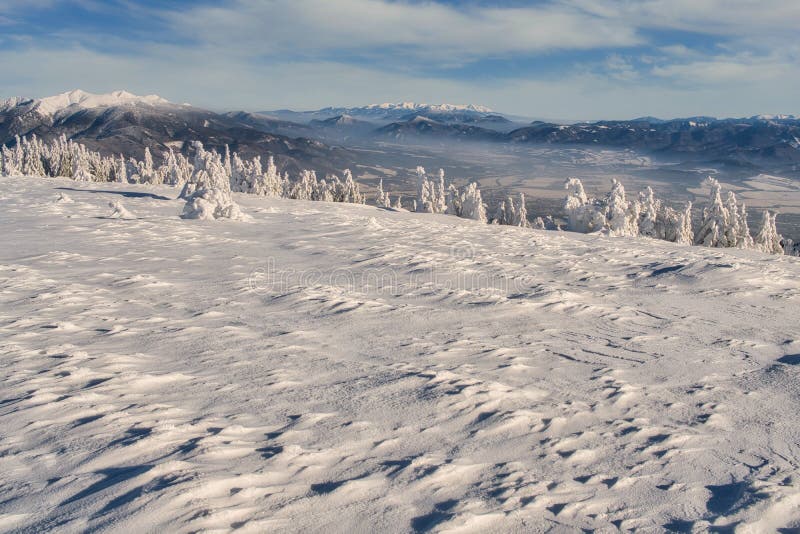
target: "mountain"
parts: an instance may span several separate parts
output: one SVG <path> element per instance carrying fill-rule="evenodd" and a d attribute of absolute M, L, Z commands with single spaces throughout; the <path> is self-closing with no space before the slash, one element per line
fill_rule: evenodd
<path fill-rule="evenodd" d="M 372 122 L 361 120 L 347 114 L 343 114 L 325 119 L 314 119 L 310 121 L 309 125 L 316 130 L 325 130 L 333 132 L 340 132 L 344 134 L 354 134 L 363 135 L 375 130 L 375 124 Z"/>
<path fill-rule="evenodd" d="M 0 181 L 0 331 L 2 531 L 17 532 L 667 532 L 797 532 L 800 401 L 800 261 L 746 250 L 681 246 L 648 238 L 630 239 L 489 225 L 450 216 L 393 211 L 369 206 L 236 195 L 250 221 L 217 223 L 182 220 L 175 188 L 4 176 Z M 124 220 L 107 217 L 116 200 L 136 218 Z"/>
<path fill-rule="evenodd" d="M 44 117 L 51 116 L 70 111 L 74 112 L 80 109 L 88 109 L 105 107 L 145 105 L 149 106 L 170 105 L 170 102 L 156 95 L 137 96 L 126 91 L 116 91 L 106 94 L 92 94 L 78 89 L 53 96 L 37 99 L 31 99 L 16 97 L 0 102 L 0 112 L 6 112 L 24 105 L 27 111 Z"/>
<path fill-rule="evenodd" d="M 800 149 L 797 142 L 800 137 L 800 120 L 788 118 L 778 120 L 754 117 L 739 119 L 718 119 L 710 117 L 693 117 L 684 119 L 664 120 L 645 118 L 626 121 L 604 121 L 566 125 L 538 122 L 510 132 L 505 140 L 516 143 L 597 145 L 611 147 L 626 147 L 671 156 L 702 160 L 723 160 L 740 164 L 756 164 L 766 161 L 780 162 L 786 164 L 800 163 Z"/>
<path fill-rule="evenodd" d="M 411 117 L 422 115 L 444 122 L 470 122 L 491 116 L 502 117 L 485 106 L 469 105 L 437 104 L 422 104 L 411 102 L 373 104 L 360 107 L 328 107 L 313 111 L 300 112 L 285 110 L 268 111 L 262 113 L 286 120 L 298 122 L 307 122 L 324 120 L 339 116 L 348 116 L 360 120 L 381 124 L 407 120 Z"/>
<path fill-rule="evenodd" d="M 515 125 L 503 116 L 489 115 L 474 118 L 468 122 L 450 122 L 435 114 L 429 115 L 416 114 L 380 127 L 374 132 L 378 137 L 399 140 L 414 138 L 418 142 L 423 139 L 457 139 L 466 141 L 523 144 L 582 145 L 618 148 L 627 148 L 678 159 L 696 161 L 717 161 L 740 166 L 783 165 L 791 169 L 800 162 L 800 120 L 789 116 L 756 117 L 737 119 L 720 119 L 702 116 L 668 120 L 646 117 L 621 121 L 602 121 L 587 123 L 561 124 L 539 121 L 508 131 L 508 126 Z M 487 121 L 497 121 L 500 127 L 490 125 Z"/>
<path fill-rule="evenodd" d="M 280 169 L 295 172 L 307 168 L 325 173 L 338 172 L 350 166 L 355 158 L 347 149 L 329 146 L 317 140 L 301 136 L 314 134 L 308 127 L 254 114 L 240 112 L 221 114 L 187 105 L 175 104 L 155 95 L 138 96 L 122 91 L 105 94 L 93 94 L 79 90 L 41 99 L 15 98 L 0 102 L 0 143 L 12 144 L 15 135 L 35 135 L 47 139 L 63 135 L 81 142 L 91 149 L 108 154 L 120 153 L 140 158 L 146 146 L 156 153 L 167 151 L 170 147 L 188 153 L 191 142 L 196 140 L 211 148 L 222 150 L 226 144 L 244 156 L 273 154 Z"/>
<path fill-rule="evenodd" d="M 504 135 L 496 131 L 467 124 L 442 122 L 422 115 L 416 115 L 402 122 L 395 122 L 375 130 L 374 134 L 379 137 L 391 139 L 395 141 L 401 141 L 414 138 L 430 138 L 454 140 L 485 141 L 500 141 L 504 139 Z"/>

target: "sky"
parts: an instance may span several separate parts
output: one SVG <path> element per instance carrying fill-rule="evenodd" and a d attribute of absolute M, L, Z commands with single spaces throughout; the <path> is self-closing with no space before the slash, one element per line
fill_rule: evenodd
<path fill-rule="evenodd" d="M 665 118 L 703 115 L 729 117 L 783 113 L 800 115 L 800 0 L 472 0 L 224 0 L 220 1 L 98 0 L 0 0 L 0 97 L 43 97 L 78 88 L 95 93 L 123 89 L 139 94 L 158 94 L 172 101 L 217 110 L 302 110 L 401 101 L 484 105 L 501 112 L 536 118 L 563 120 L 623 119 L 649 115 Z"/>

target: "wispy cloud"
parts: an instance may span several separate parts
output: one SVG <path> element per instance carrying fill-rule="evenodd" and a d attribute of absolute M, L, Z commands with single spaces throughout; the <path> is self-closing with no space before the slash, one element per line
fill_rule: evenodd
<path fill-rule="evenodd" d="M 433 2 L 419 3 L 393 2 L 382 0 L 279 0 L 237 0 L 222 7 L 210 6 L 166 13 L 175 31 L 202 44 L 230 49 L 249 55 L 301 54 L 323 56 L 345 52 L 357 55 L 368 54 L 376 50 L 392 50 L 398 53 L 412 54 L 417 61 L 477 58 L 501 54 L 530 53 L 554 50 L 633 46 L 643 41 L 634 28 L 611 19 L 555 3 L 533 7 L 486 7 L 470 6 L 463 8 Z"/>
<path fill-rule="evenodd" d="M 73 0 L 27 0 L 27 9 L 9 9 L 8 5 L 22 6 L 21 0 L 7 0 L 0 8 L 0 15 L 14 21 L 0 37 L 0 68 L 5 74 L 1 97 L 16 94 L 36 96 L 77 87 L 99 91 L 122 88 L 212 107 L 233 109 L 306 108 L 404 99 L 482 103 L 504 111 L 557 118 L 610 118 L 649 114 L 667 116 L 698 114 L 741 115 L 768 112 L 798 113 L 794 88 L 800 85 L 800 49 L 795 36 L 800 20 L 800 3 L 790 1 L 696 0 L 545 0 L 522 4 L 518 2 L 468 2 L 369 0 L 230 0 L 216 3 Z"/>

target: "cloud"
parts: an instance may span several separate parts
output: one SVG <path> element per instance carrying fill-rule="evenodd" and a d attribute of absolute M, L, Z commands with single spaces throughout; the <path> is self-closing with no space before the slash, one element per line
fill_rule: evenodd
<path fill-rule="evenodd" d="M 472 6 L 460 8 L 435 2 L 414 3 L 379 0 L 276 0 L 237 0 L 224 6 L 203 6 L 180 12 L 174 11 L 165 15 L 179 34 L 208 46 L 223 46 L 245 55 L 285 55 L 330 56 L 333 52 L 366 55 L 388 51 L 413 55 L 416 61 L 465 59 L 518 53 L 632 46 L 642 42 L 634 28 L 617 22 L 613 19 L 599 16 L 556 3 L 531 7 L 488 7 Z"/>
<path fill-rule="evenodd" d="M 782 20 L 749 2 L 730 0 L 720 13 L 721 0 L 553 0 L 514 8 L 475 2 L 454 5 L 431 1 L 346 0 L 233 0 L 212 5 L 117 2 L 97 4 L 96 0 L 32 0 L 42 6 L 57 5 L 91 10 L 96 22 L 88 32 L 80 16 L 44 34 L 6 32 L 0 39 L 0 68 L 5 73 L 1 96 L 45 96 L 78 87 L 97 92 L 124 88 L 141 94 L 157 93 L 171 100 L 216 109 L 301 109 L 402 100 L 485 104 L 501 111 L 555 119 L 621 118 L 641 115 L 682 116 L 699 114 L 738 116 L 767 112 L 799 113 L 793 88 L 800 86 L 800 49 L 789 29 L 796 21 L 794 3 L 766 0 L 760 5 L 777 8 Z M 31 15 L 39 27 L 48 24 L 45 11 Z M 703 31 L 703 40 L 694 39 L 689 31 Z M 772 23 L 775 29 L 766 38 L 759 38 Z M 113 18 L 105 31 L 104 17 Z"/>
<path fill-rule="evenodd" d="M 44 96 L 75 88 L 103 92 L 124 88 L 139 94 L 157 93 L 175 102 L 189 102 L 196 106 L 219 110 L 313 109 L 326 105 L 353 106 L 386 101 L 413 100 L 425 102 L 480 103 L 501 111 L 543 118 L 573 120 L 623 118 L 650 114 L 664 117 L 695 115 L 739 116 L 781 112 L 798 113 L 794 88 L 800 80 L 795 70 L 762 83 L 755 79 L 756 87 L 745 84 L 711 84 L 694 87 L 676 87 L 644 80 L 624 80 L 584 71 L 569 74 L 557 79 L 539 80 L 521 77 L 488 84 L 480 80 L 464 81 L 433 77 L 410 73 L 387 73 L 376 68 L 330 61 L 274 62 L 263 68 L 254 68 L 247 62 L 230 61 L 223 49 L 216 55 L 180 47 L 143 48 L 144 54 L 121 56 L 75 47 L 57 50 L 49 48 L 31 48 L 18 52 L 0 51 L 0 70 L 15 69 L 16 75 L 3 89 L 23 96 Z M 692 70 L 688 68 L 681 76 L 692 77 Z"/>
<path fill-rule="evenodd" d="M 761 36 L 780 34 L 796 36 L 797 29 L 800 24 L 800 3 L 793 0 L 593 0 L 564 0 L 567 4 L 598 17 L 612 18 L 623 24 L 628 24 L 638 28 L 665 28 L 711 35 L 725 35 L 737 37 L 757 34 Z"/>
<path fill-rule="evenodd" d="M 777 80 L 789 73 L 797 73 L 793 65 L 774 61 L 754 60 L 738 60 L 734 58 L 710 58 L 712 59 L 681 64 L 672 64 L 654 67 L 651 72 L 656 76 L 684 83 L 699 84 L 726 84 L 730 83 L 745 84 L 758 84 Z"/>

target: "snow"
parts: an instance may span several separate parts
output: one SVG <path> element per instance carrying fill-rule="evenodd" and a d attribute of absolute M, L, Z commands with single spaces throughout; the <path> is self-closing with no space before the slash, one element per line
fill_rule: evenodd
<path fill-rule="evenodd" d="M 798 118 L 794 115 L 784 114 L 760 114 L 762 115 L 757 115 L 753 117 L 753 119 L 762 120 L 794 120 Z"/>
<path fill-rule="evenodd" d="M 455 531 L 724 530 L 728 527 L 760 532 L 800 527 L 798 412 L 800 357 L 800 264 L 797 259 L 748 251 L 686 247 L 649 239 L 617 238 L 494 226 L 442 215 L 390 211 L 368 206 L 285 200 L 233 194 L 252 220 L 222 224 L 178 218 L 184 203 L 170 187 L 0 177 L 0 383 L 0 523 L 5 530 L 77 532 L 98 529 L 117 531 L 400 532 L 431 529 Z M 118 201 L 137 215 L 131 220 L 107 218 L 109 202 Z"/>
<path fill-rule="evenodd" d="M 94 94 L 79 90 L 75 90 L 37 100 L 38 104 L 37 110 L 44 115 L 53 115 L 69 107 L 74 106 L 83 109 L 127 105 L 143 104 L 148 105 L 157 105 L 170 104 L 167 100 L 155 95 L 138 96 L 126 91 L 116 91 L 106 94 Z"/>
<path fill-rule="evenodd" d="M 491 113 L 494 111 L 488 107 L 477 105 L 443 104 L 427 104 L 411 102 L 400 102 L 398 103 L 387 103 L 367 105 L 363 109 L 372 109 L 393 110 L 397 109 L 413 111 L 442 112 L 465 111 L 471 111 L 481 113 Z"/>

